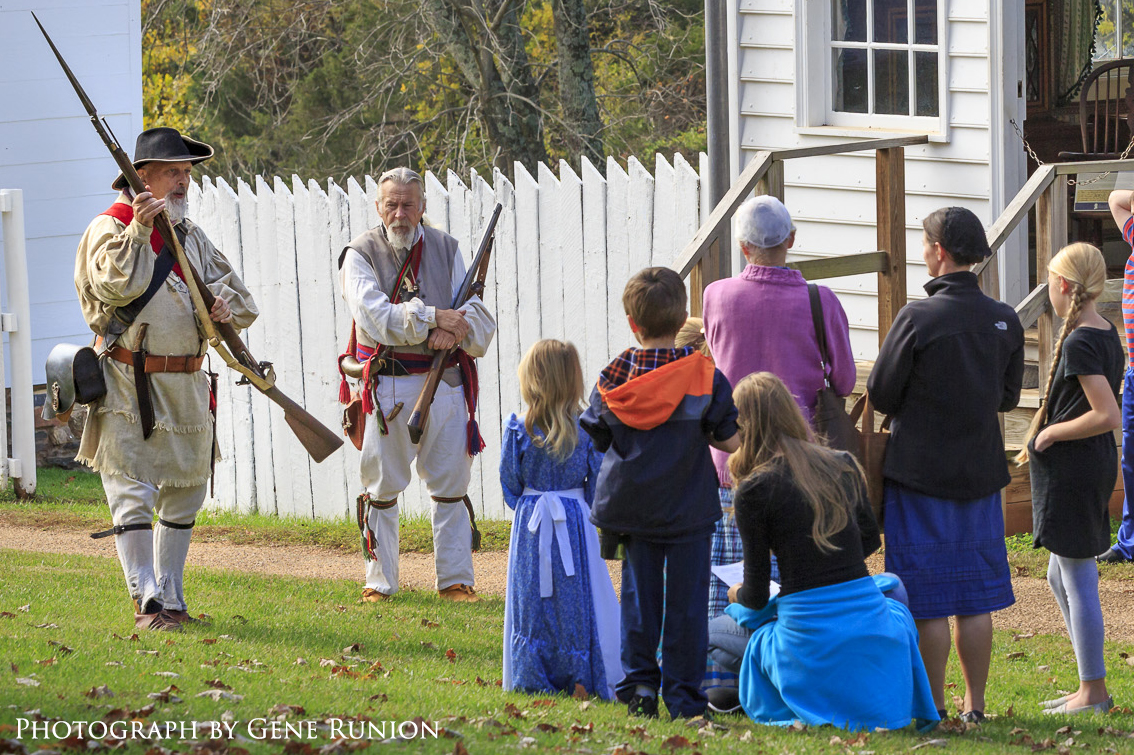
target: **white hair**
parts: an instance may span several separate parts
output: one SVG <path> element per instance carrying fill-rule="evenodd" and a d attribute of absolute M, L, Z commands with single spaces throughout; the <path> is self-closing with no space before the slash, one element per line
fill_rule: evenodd
<path fill-rule="evenodd" d="M 405 186 L 416 185 L 419 191 L 422 205 L 424 206 L 425 200 L 425 185 L 423 179 L 420 174 L 406 167 L 398 167 L 386 171 L 379 178 L 377 183 L 379 197 L 382 197 L 382 187 L 386 182 L 391 182 L 397 185 Z"/>

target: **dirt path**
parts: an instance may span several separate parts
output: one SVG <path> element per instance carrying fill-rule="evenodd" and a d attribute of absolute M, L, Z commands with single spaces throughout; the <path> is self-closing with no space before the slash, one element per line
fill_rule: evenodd
<path fill-rule="evenodd" d="M 187 559 L 190 565 L 271 575 L 349 580 L 361 583 L 362 563 L 358 555 L 307 546 L 267 546 L 193 542 Z M 1045 580 L 1018 576 L 1012 580 L 1017 600 L 1015 606 L 993 615 L 996 628 L 1065 636 L 1063 621 Z M 0 529 L 0 549 L 99 556 L 117 558 L 113 539 L 91 540 L 85 533 L 2 525 Z M 1108 580 L 1099 583 L 1108 639 L 1134 644 L 1134 625 L 1130 613 L 1134 600 L 1134 582 Z M 507 554 L 503 552 L 486 552 L 473 555 L 478 593 L 500 597 L 505 591 Z M 432 554 L 406 553 L 401 556 L 401 585 L 403 589 L 432 590 L 435 585 Z M 873 573 L 881 569 L 881 557 L 875 556 L 867 561 Z M 617 590 L 620 584 L 619 568 L 615 565 L 610 572 Z"/>

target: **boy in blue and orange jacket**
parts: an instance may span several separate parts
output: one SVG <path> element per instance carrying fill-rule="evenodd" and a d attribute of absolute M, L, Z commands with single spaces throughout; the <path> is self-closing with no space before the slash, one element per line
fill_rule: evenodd
<path fill-rule="evenodd" d="M 701 688 L 706 659 L 711 540 L 716 521 L 721 517 L 717 479 L 708 446 L 732 453 L 738 446 L 736 416 L 729 382 L 707 358 L 691 347 L 675 348 L 675 336 L 687 317 L 685 284 L 672 269 L 649 267 L 630 278 L 623 295 L 623 305 L 640 348 L 627 349 L 604 369 L 580 423 L 604 455 L 590 518 L 607 536 L 615 532 L 625 550 L 622 577 L 621 623 L 621 660 L 625 676 L 615 691 L 634 716 L 657 717 L 658 688 L 672 718 L 697 716 L 706 711 L 707 699 Z M 663 636 L 661 669 L 655 652 Z"/>

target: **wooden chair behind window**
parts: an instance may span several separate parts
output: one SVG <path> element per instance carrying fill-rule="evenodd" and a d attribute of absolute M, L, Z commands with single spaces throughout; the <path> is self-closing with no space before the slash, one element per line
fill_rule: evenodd
<path fill-rule="evenodd" d="M 1123 59 L 1105 63 L 1096 67 L 1085 80 L 1080 92 L 1079 106 L 1082 152 L 1060 152 L 1059 157 L 1067 161 L 1096 160 L 1110 160 L 1119 158 L 1130 142 L 1131 136 L 1134 131 L 1134 59 Z"/>

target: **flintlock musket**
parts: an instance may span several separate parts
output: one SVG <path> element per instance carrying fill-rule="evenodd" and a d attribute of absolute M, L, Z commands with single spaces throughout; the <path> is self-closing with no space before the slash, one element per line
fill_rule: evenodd
<path fill-rule="evenodd" d="M 462 284 L 452 302 L 450 309 L 458 310 L 474 295 L 481 296 L 484 290 L 484 284 L 487 274 L 496 225 L 503 208 L 501 204 L 497 203 L 482 236 L 477 252 Z M 442 376 L 451 356 L 460 346 L 455 346 L 449 349 L 435 351 L 430 371 L 407 424 L 410 439 L 415 445 L 419 442 L 429 415 L 431 405 Z"/>

